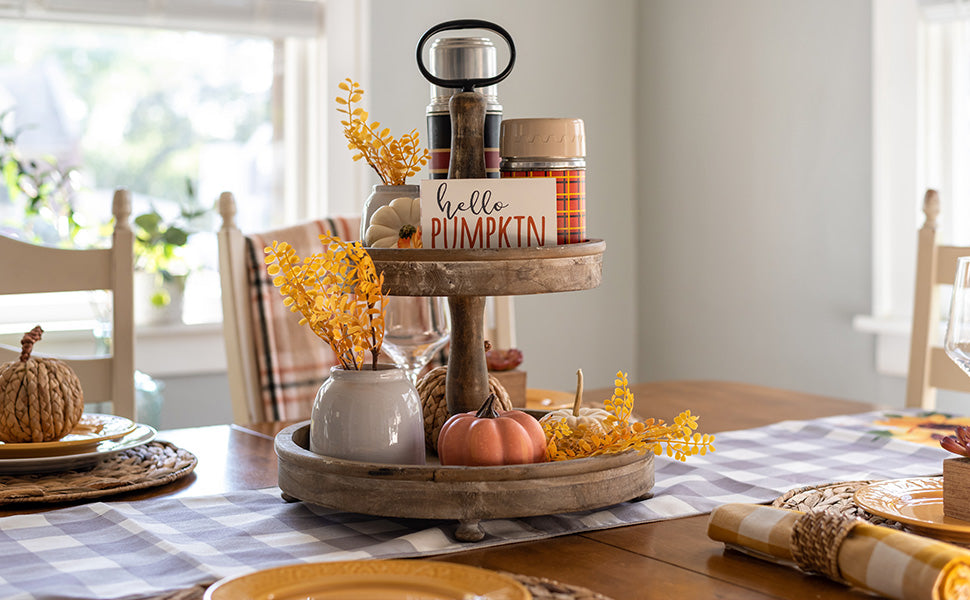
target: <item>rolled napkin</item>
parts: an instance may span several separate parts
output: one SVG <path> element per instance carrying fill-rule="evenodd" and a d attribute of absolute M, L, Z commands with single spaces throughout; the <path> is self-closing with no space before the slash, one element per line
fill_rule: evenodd
<path fill-rule="evenodd" d="M 712 512 L 708 527 L 708 537 L 759 557 L 824 575 L 834 580 L 886 597 L 901 600 L 943 600 L 970 599 L 970 552 L 957 546 L 869 523 L 833 512 L 816 512 L 804 513 L 760 505 L 735 503 L 720 506 Z"/>

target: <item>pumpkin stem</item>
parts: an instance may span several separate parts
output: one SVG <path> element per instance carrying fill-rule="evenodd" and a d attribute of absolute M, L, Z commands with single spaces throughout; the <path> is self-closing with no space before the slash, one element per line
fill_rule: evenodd
<path fill-rule="evenodd" d="M 24 334 L 23 338 L 21 339 L 22 349 L 20 357 L 20 362 L 27 362 L 32 351 L 33 345 L 41 339 L 43 331 L 40 325 L 37 325 L 30 331 Z"/>
<path fill-rule="evenodd" d="M 572 411 L 574 417 L 580 417 L 580 408 L 582 403 L 583 385 L 583 374 L 581 369 L 577 369 L 577 389 Z"/>
<path fill-rule="evenodd" d="M 499 414 L 494 407 L 494 404 L 497 399 L 496 393 L 490 393 L 490 394 L 476 413 L 476 418 L 498 418 Z"/>

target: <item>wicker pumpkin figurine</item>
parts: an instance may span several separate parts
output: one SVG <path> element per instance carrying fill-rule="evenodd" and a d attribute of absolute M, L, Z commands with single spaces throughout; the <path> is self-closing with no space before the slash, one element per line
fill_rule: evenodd
<path fill-rule="evenodd" d="M 571 430 L 575 431 L 582 427 L 589 431 L 593 431 L 605 434 L 608 428 L 607 421 L 613 414 L 605 409 L 588 407 L 581 407 L 583 392 L 583 376 L 581 368 L 577 373 L 577 388 L 574 403 L 572 408 L 559 409 L 550 411 L 540 419 L 540 423 L 546 423 L 552 421 L 564 421 Z"/>
<path fill-rule="evenodd" d="M 426 449 L 437 454 L 437 441 L 441 427 L 449 417 L 445 395 L 445 387 L 447 370 L 447 366 L 440 366 L 431 370 L 418 382 L 416 387 L 421 401 L 424 420 Z M 511 410 L 513 407 L 508 393 L 496 377 L 489 375 L 488 379 L 490 392 L 496 395 L 495 407 L 500 410 Z"/>
<path fill-rule="evenodd" d="M 0 364 L 0 440 L 10 443 L 43 442 L 57 440 L 70 432 L 81 418 L 83 411 L 83 395 L 79 379 L 70 367 L 57 359 L 31 357 L 32 345 L 40 340 L 43 330 L 37 325 L 21 339 L 22 351 L 18 361 Z"/>

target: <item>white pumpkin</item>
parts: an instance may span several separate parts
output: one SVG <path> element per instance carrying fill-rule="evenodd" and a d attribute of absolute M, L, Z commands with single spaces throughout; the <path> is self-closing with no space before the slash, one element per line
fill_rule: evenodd
<path fill-rule="evenodd" d="M 421 231 L 420 198 L 399 197 L 393 200 L 387 205 L 380 208 L 374 213 L 366 230 L 364 238 L 365 245 L 369 247 L 386 248 L 422 248 Z"/>
<path fill-rule="evenodd" d="M 571 430 L 576 431 L 580 426 L 584 426 L 586 430 L 603 433 L 607 433 L 607 419 L 613 415 L 607 410 L 599 408 L 582 408 L 583 377 L 582 370 L 577 370 L 577 391 L 573 407 L 550 411 L 540 419 L 540 423 L 563 421 Z"/>

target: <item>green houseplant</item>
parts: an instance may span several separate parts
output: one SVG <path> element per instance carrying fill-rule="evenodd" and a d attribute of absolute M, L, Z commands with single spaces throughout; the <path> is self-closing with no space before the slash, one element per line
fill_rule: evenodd
<path fill-rule="evenodd" d="M 10 202 L 22 209 L 23 219 L 15 224 L 26 240 L 31 242 L 64 246 L 74 245 L 81 226 L 75 218 L 74 203 L 76 169 L 62 167 L 54 157 L 33 158 L 25 156 L 18 145 L 20 130 L 12 131 L 5 124 L 13 109 L 0 112 L 0 181 Z"/>
<path fill-rule="evenodd" d="M 136 283 L 136 289 L 142 291 L 141 295 L 147 295 L 148 307 L 142 306 L 143 321 L 150 322 L 177 320 L 181 312 L 181 296 L 184 291 L 185 281 L 192 268 L 183 251 L 191 237 L 197 230 L 193 225 L 194 221 L 205 215 L 209 210 L 199 206 L 193 182 L 186 178 L 186 193 L 184 198 L 179 199 L 178 214 L 174 217 L 167 218 L 152 204 L 148 211 L 134 217 L 134 252 L 136 276 L 143 280 Z"/>

